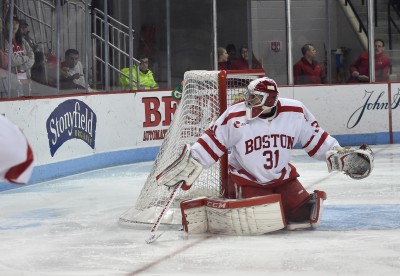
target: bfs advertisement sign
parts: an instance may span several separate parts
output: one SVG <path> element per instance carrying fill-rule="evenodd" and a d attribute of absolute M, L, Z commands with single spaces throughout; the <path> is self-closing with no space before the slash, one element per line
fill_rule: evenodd
<path fill-rule="evenodd" d="M 144 109 L 143 134 L 143 141 L 162 140 L 165 138 L 165 135 L 171 123 L 178 106 L 178 102 L 171 97 L 173 96 L 164 96 L 160 97 L 144 97 L 141 99 Z"/>

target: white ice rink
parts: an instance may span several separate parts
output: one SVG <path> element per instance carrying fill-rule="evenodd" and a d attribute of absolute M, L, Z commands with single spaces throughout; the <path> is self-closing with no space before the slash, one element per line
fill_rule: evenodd
<path fill-rule="evenodd" d="M 152 166 L 151 162 L 105 169 L 11 190 L 0 192 L 0 275 L 301 275 L 400 275 L 400 145 L 371 146 L 375 153 L 375 169 L 367 179 L 357 181 L 339 173 L 328 174 L 325 163 L 313 160 L 300 150 L 296 150 L 292 162 L 301 174 L 300 180 L 309 191 L 316 189 L 324 190 L 328 194 L 321 226 L 318 230 L 289 232 L 284 230 L 260 236 L 228 236 L 194 235 L 188 237 L 176 227 L 162 227 L 166 232 L 153 244 L 146 244 L 145 239 L 149 236 L 150 225 L 137 225 L 133 229 L 118 225 L 118 217 L 134 204 Z"/>

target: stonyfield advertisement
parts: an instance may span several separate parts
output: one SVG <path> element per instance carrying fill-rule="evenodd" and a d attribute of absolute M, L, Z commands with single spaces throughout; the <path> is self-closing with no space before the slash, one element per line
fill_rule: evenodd
<path fill-rule="evenodd" d="M 95 149 L 96 128 L 97 120 L 96 115 L 91 108 L 82 101 L 71 99 L 64 102 L 57 106 L 47 119 L 46 126 L 48 137 L 49 147 L 51 156 L 54 156 L 55 152 L 67 141 L 73 139 L 79 139 L 85 142 L 90 148 Z"/>

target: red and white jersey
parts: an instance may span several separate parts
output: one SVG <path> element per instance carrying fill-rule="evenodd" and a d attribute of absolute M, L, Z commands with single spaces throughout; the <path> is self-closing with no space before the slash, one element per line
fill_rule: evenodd
<path fill-rule="evenodd" d="M 288 179 L 297 177 L 297 173 L 295 167 L 289 163 L 293 147 L 299 142 L 310 157 L 320 160 L 325 160 L 325 152 L 340 144 L 319 126 L 315 118 L 303 104 L 296 100 L 280 98 L 277 105 L 276 117 L 270 121 L 266 119 L 258 118 L 250 121 L 246 121 L 245 103 L 232 104 L 198 140 L 191 148 L 192 154 L 206 169 L 214 164 L 224 153 L 226 149 L 230 149 L 229 164 L 230 173 L 251 181 L 256 184 L 266 185 L 273 184 Z"/>
<path fill-rule="evenodd" d="M 7 181 L 12 183 L 21 184 L 27 183 L 31 175 L 33 167 L 32 165 L 33 161 L 33 153 L 30 146 L 21 130 L 7 119 L 0 115 L 0 181 Z"/>

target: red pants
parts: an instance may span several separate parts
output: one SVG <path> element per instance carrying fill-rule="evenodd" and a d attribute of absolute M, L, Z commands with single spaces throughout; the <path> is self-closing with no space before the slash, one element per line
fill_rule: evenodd
<path fill-rule="evenodd" d="M 272 194 L 280 194 L 282 199 L 282 203 L 286 219 L 293 222 L 301 222 L 310 219 L 310 205 L 306 204 L 310 199 L 310 195 L 298 180 L 297 178 L 290 180 L 284 181 L 272 187 L 266 187 L 258 185 L 256 186 L 250 186 L 242 183 L 235 183 L 230 177 L 227 198 L 238 198 L 241 193 L 241 198 L 247 198 Z M 235 180 L 239 182 L 237 177 Z M 237 190 L 241 191 L 236 192 Z"/>

